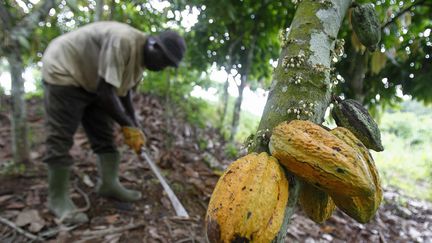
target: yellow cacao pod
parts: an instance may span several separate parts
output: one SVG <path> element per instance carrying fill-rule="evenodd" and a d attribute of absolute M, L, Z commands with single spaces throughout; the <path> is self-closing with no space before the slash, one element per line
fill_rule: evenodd
<path fill-rule="evenodd" d="M 351 217 L 357 221 L 361 223 L 366 223 L 375 215 L 376 211 L 381 203 L 382 199 L 382 190 L 380 178 L 376 167 L 373 159 L 367 148 L 366 148 L 356 136 L 347 129 L 342 127 L 337 127 L 331 131 L 331 133 L 343 140 L 348 144 L 357 150 L 358 153 L 365 158 L 368 168 L 373 180 L 375 186 L 375 190 L 373 194 L 369 196 L 361 196 L 351 197 L 340 195 L 331 195 L 336 205 L 344 212 Z"/>
<path fill-rule="evenodd" d="M 372 195 L 374 192 L 374 185 L 364 160 L 353 148 L 337 137 L 325 129 L 309 121 L 295 120 L 288 122 L 284 122 L 275 127 L 271 136 L 269 146 L 271 152 L 274 157 L 291 172 L 305 181 L 321 189 L 330 194 L 340 194 L 349 196 L 366 195 Z"/>
<path fill-rule="evenodd" d="M 288 183 L 283 170 L 276 159 L 266 153 L 252 153 L 237 160 L 230 165 L 218 181 L 212 195 L 208 206 L 206 218 L 206 234 L 209 242 L 221 242 L 225 243 L 238 242 L 271 242 L 277 235 L 282 225 L 285 209 L 288 199 Z"/>
<path fill-rule="evenodd" d="M 330 218 L 332 214 L 335 209 L 335 205 L 331 197 L 325 192 L 317 188 L 306 182 L 302 182 L 299 198 L 299 203 L 301 207 L 308 217 L 312 220 L 317 223 L 321 223 Z"/>

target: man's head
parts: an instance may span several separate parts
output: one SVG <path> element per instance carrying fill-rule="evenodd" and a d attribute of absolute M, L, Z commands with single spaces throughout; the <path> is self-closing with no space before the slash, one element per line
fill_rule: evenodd
<path fill-rule="evenodd" d="M 152 71 L 159 71 L 169 66 L 178 67 L 178 66 L 184 55 L 186 49 L 186 45 L 184 39 L 176 32 L 168 30 L 163 32 L 158 35 L 154 36 L 149 36 L 145 44 L 144 49 L 144 66 L 148 69 Z"/>

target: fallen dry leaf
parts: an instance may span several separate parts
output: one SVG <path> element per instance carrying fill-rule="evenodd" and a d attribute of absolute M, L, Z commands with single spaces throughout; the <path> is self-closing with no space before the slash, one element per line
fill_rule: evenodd
<path fill-rule="evenodd" d="M 5 207 L 8 209 L 21 209 L 25 207 L 25 204 L 20 202 L 13 202 L 9 204 Z"/>
<path fill-rule="evenodd" d="M 119 215 L 117 214 L 113 214 L 115 215 L 110 215 L 105 217 L 106 222 L 109 224 L 113 224 L 119 219 Z"/>
<path fill-rule="evenodd" d="M 40 192 L 36 191 L 33 190 L 29 192 L 26 198 L 26 204 L 29 206 L 35 205 L 39 205 L 41 202 L 39 194 L 39 193 Z"/>
<path fill-rule="evenodd" d="M 151 237 L 155 239 L 161 239 L 161 236 L 158 234 L 157 229 L 156 227 L 150 226 L 148 227 L 148 231 Z"/>
<path fill-rule="evenodd" d="M 335 227 L 326 225 L 322 227 L 321 226 L 321 231 L 324 233 L 328 233 L 328 234 L 332 233 L 335 229 Z"/>
<path fill-rule="evenodd" d="M 93 188 L 95 185 L 88 175 L 89 174 L 84 174 L 83 179 L 82 179 L 84 184 L 85 184 L 90 187 Z"/>
<path fill-rule="evenodd" d="M 33 209 L 29 210 L 22 211 L 20 214 L 19 213 L 15 221 L 15 224 L 19 227 L 25 226 L 29 224 L 30 224 L 29 230 L 34 233 L 38 232 L 45 226 L 45 222 L 40 216 L 38 211 Z"/>
<path fill-rule="evenodd" d="M 11 197 L 12 199 L 13 195 L 2 195 L 4 196 L 0 196 L 0 204 L 3 204 L 1 203 L 8 201 Z"/>

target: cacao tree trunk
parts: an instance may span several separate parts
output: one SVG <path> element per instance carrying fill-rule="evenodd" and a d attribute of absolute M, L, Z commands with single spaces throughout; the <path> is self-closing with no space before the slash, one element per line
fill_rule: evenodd
<path fill-rule="evenodd" d="M 8 55 L 7 59 L 9 63 L 11 76 L 12 86 L 11 92 L 12 100 L 12 142 L 13 158 L 15 163 L 25 163 L 29 161 L 29 152 L 27 132 L 26 111 L 25 97 L 24 84 L 24 80 L 22 76 L 23 70 L 23 64 L 20 55 L 19 50 L 12 52 Z"/>
<path fill-rule="evenodd" d="M 274 127 L 281 122 L 297 119 L 308 120 L 318 124 L 323 122 L 324 115 L 330 101 L 331 92 L 330 87 L 330 52 L 333 47 L 344 16 L 352 0 L 325 0 L 321 1 L 311 0 L 304 0 L 299 3 L 287 37 L 280 55 L 278 65 L 274 71 L 272 84 L 262 117 L 256 134 L 250 146 L 249 152 L 268 152 L 268 140 Z M 293 175 L 287 173 L 289 180 L 289 198 L 282 227 L 278 235 L 273 241 L 282 243 L 287 231 L 288 224 L 298 198 L 299 182 Z M 299 109 L 304 112 L 298 114 L 292 110 Z M 305 109 L 311 112 L 304 113 Z M 303 108 L 306 103 L 307 109 Z"/>

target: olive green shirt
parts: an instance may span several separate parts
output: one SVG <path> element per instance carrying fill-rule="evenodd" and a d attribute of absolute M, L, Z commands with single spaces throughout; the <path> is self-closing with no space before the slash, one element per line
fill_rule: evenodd
<path fill-rule="evenodd" d="M 138 30 L 126 24 L 108 21 L 101 21 L 95 23 L 89 24 L 78 29 L 58 37 L 51 42 L 45 51 L 42 60 L 43 64 L 42 71 L 42 75 L 45 82 L 56 85 L 83 87 L 86 91 L 95 93 L 98 85 L 98 76 L 104 78 L 106 82 L 116 87 L 118 96 L 125 96 L 129 90 L 135 86 L 142 78 L 143 70 L 143 50 L 146 39 L 146 35 Z"/>

